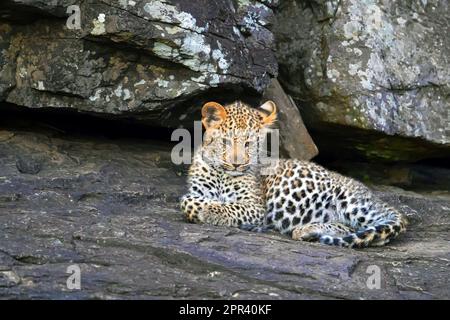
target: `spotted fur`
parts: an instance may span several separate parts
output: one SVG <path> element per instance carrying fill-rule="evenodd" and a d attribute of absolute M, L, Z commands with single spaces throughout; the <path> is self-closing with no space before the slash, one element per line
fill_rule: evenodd
<path fill-rule="evenodd" d="M 188 174 L 189 192 L 182 198 L 181 207 L 188 221 L 198 223 L 233 226 L 256 231 L 274 229 L 297 240 L 308 241 L 318 241 L 325 244 L 346 247 L 360 247 L 384 245 L 406 229 L 406 219 L 396 210 L 379 199 L 362 183 L 326 169 L 312 162 L 290 159 L 283 159 L 276 162 L 268 175 L 261 175 L 260 151 L 261 147 L 260 140 L 262 130 L 270 126 L 276 119 L 276 105 L 269 101 L 257 109 L 253 108 L 240 102 L 225 106 L 215 103 L 208 103 L 202 108 L 203 122 L 206 130 L 204 142 L 195 155 Z"/>

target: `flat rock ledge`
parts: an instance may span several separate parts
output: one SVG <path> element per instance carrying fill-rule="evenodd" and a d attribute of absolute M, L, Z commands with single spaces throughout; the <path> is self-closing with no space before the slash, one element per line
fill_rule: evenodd
<path fill-rule="evenodd" d="M 389 246 L 364 250 L 349 250 L 293 241 L 277 234 L 256 234 L 229 228 L 187 224 L 176 205 L 185 185 L 184 169 L 173 165 L 170 160 L 170 148 L 149 140 L 129 139 L 110 140 L 101 138 L 65 137 L 55 132 L 29 132 L 17 130 L 2 130 L 0 134 L 0 298 L 109 299 L 156 298 L 211 299 L 424 299 L 450 298 L 448 271 L 450 260 L 449 247 L 450 197 L 444 193 L 418 194 L 391 187 L 375 187 L 381 197 L 407 214 L 411 223 L 407 233 Z M 69 290 L 66 285 L 68 267 L 74 264 L 81 268 L 81 290 Z M 370 288 L 372 271 L 380 270 L 380 289 Z"/>

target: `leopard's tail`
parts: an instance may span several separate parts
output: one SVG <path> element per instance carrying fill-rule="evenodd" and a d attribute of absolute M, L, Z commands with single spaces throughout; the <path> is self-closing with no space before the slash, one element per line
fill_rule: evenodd
<path fill-rule="evenodd" d="M 403 215 L 393 210 L 386 215 L 375 220 L 373 224 L 357 231 L 340 237 L 328 235 L 320 235 L 319 240 L 323 244 L 354 248 L 362 248 L 370 246 L 381 246 L 386 244 L 403 232 L 406 231 L 407 220 Z"/>

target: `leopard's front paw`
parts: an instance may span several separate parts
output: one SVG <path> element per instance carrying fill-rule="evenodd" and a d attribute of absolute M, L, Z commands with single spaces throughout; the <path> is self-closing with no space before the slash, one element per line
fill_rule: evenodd
<path fill-rule="evenodd" d="M 187 222 L 192 223 L 198 223 L 196 224 L 202 223 L 202 221 L 199 216 L 201 215 L 197 213 L 187 213 L 186 212 L 185 217 L 187 221 Z"/>
<path fill-rule="evenodd" d="M 202 223 L 209 224 L 214 224 L 215 219 L 213 218 L 214 214 L 210 213 L 210 211 L 208 208 L 208 206 L 204 206 L 203 208 L 194 209 L 187 212 L 186 212 L 185 216 L 187 221 L 191 223 L 204 224 Z"/>
<path fill-rule="evenodd" d="M 188 222 L 193 223 L 201 223 L 201 219 L 199 217 L 199 213 L 201 209 L 194 199 L 192 199 L 189 195 L 185 195 L 187 196 L 182 197 L 180 204 L 181 209 L 184 213 L 185 218 Z"/>
<path fill-rule="evenodd" d="M 202 223 L 214 225 L 224 225 L 225 223 L 222 212 L 221 211 L 220 205 L 214 204 L 209 204 L 204 207 L 201 211 L 198 216 Z"/>

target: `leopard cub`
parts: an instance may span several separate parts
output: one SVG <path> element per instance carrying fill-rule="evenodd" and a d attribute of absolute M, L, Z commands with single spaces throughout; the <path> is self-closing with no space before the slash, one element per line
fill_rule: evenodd
<path fill-rule="evenodd" d="M 181 199 L 181 207 L 188 221 L 192 222 L 231 226 L 257 231 L 272 229 L 291 236 L 294 240 L 318 241 L 324 244 L 346 247 L 360 247 L 384 245 L 406 230 L 406 219 L 396 210 L 379 199 L 362 183 L 326 169 L 312 162 L 290 159 L 282 159 L 275 162 L 267 174 L 261 174 L 262 133 L 276 121 L 276 106 L 272 101 L 268 101 L 258 108 L 253 108 L 239 101 L 225 106 L 215 102 L 206 103 L 202 109 L 202 123 L 206 130 L 202 146 L 196 150 L 188 175 L 189 191 Z"/>

